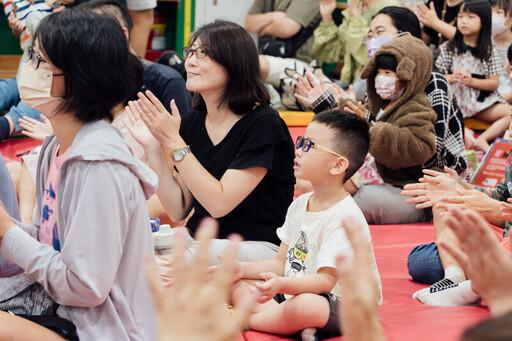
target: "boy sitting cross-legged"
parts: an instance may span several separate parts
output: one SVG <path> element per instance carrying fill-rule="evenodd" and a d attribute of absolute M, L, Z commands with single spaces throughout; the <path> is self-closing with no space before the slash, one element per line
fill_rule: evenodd
<path fill-rule="evenodd" d="M 338 110 L 317 114 L 306 130 L 305 136 L 297 138 L 294 170 L 296 178 L 311 182 L 313 191 L 300 196 L 289 207 L 284 225 L 276 231 L 282 242 L 275 258 L 254 262 L 241 262 L 236 276 L 232 299 L 234 306 L 249 292 L 259 291 L 259 302 L 248 322 L 249 329 L 266 332 L 289 335 L 302 331 L 302 340 L 315 340 L 315 332 L 323 338 L 341 335 L 337 306 L 341 297 L 341 287 L 337 284 L 335 259 L 338 254 L 352 256 L 352 249 L 340 222 L 344 217 L 352 216 L 364 230 L 365 237 L 371 242 L 370 231 L 363 215 L 351 196 L 344 189 L 344 184 L 358 169 L 362 165 L 368 151 L 369 141 L 369 128 L 367 123 L 356 115 Z M 379 304 L 382 300 L 380 279 L 372 249 L 372 265 L 378 285 Z"/>

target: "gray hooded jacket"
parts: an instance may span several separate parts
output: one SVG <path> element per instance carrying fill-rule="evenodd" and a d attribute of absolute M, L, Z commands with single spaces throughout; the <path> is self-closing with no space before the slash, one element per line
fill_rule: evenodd
<path fill-rule="evenodd" d="M 58 143 L 53 135 L 45 140 L 38 163 L 37 200 L 34 216 L 34 226 L 19 225 L 11 227 L 5 235 L 0 250 L 5 266 L 10 261 L 25 270 L 28 276 L 42 285 L 55 302 L 61 305 L 57 314 L 73 321 L 77 327 L 78 337 L 83 340 L 156 340 L 155 310 L 152 297 L 144 275 L 144 257 L 153 253 L 153 247 L 146 200 L 156 191 L 158 178 L 148 167 L 133 157 L 131 150 L 117 129 L 101 120 L 84 126 L 74 139 L 68 157 L 61 166 L 58 190 L 58 230 L 61 252 L 38 242 L 38 237 L 43 189 L 51 161 Z M 11 273 L 12 268 L 6 267 Z"/>

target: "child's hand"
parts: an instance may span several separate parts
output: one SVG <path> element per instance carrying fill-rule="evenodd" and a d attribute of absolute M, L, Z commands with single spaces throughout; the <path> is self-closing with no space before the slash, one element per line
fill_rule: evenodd
<path fill-rule="evenodd" d="M 266 273 L 260 273 L 260 277 L 266 281 L 262 283 L 255 283 L 255 288 L 261 293 L 258 299 L 258 303 L 264 303 L 272 299 L 275 295 L 279 293 L 280 289 L 280 277 L 273 273 L 270 272 Z"/>
<path fill-rule="evenodd" d="M 244 273 L 242 263 L 236 260 L 235 261 L 235 267 L 233 273 L 233 277 L 232 281 L 233 283 L 243 278 L 244 277 Z M 218 269 L 220 265 L 213 265 L 215 266 L 211 266 L 208 268 L 208 272 L 213 275 Z M 220 255 L 217 255 L 217 257 L 221 262 L 224 258 Z"/>
<path fill-rule="evenodd" d="M 352 102 L 348 101 L 350 102 L 347 102 L 347 106 L 344 107 L 343 110 L 349 112 L 353 113 L 366 120 L 367 110 L 364 106 L 360 101 L 357 104 L 357 105 Z"/>
<path fill-rule="evenodd" d="M 19 121 L 20 126 L 24 129 L 22 132 L 23 134 L 38 140 L 43 140 L 53 132 L 52 126 L 48 119 L 45 115 L 41 114 L 40 117 L 42 122 L 33 119 L 27 116 L 23 116 Z"/>
<path fill-rule="evenodd" d="M 23 26 L 21 22 L 16 16 L 16 12 L 14 9 L 9 15 L 8 20 L 8 24 L 11 29 L 14 36 L 18 38 L 20 37 L 23 30 Z"/>
<path fill-rule="evenodd" d="M 468 70 L 462 70 L 461 73 L 460 79 L 459 81 L 464 84 L 470 86 L 471 86 L 473 79 L 472 75 L 471 74 Z"/>

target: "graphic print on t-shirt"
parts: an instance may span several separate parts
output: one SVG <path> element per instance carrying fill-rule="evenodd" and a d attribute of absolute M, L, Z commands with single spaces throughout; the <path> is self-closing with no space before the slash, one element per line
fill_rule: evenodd
<path fill-rule="evenodd" d="M 57 204 L 56 199 L 55 186 L 54 181 L 58 182 L 55 178 L 49 182 L 48 187 L 44 189 L 45 194 L 43 197 L 43 210 L 40 231 L 40 241 L 49 245 L 53 246 L 54 249 L 60 251 L 60 242 L 58 236 L 57 226 L 56 207 Z"/>
<path fill-rule="evenodd" d="M 308 253 L 308 240 L 306 235 L 302 230 L 299 239 L 296 243 L 294 247 L 288 250 L 288 260 L 290 267 L 286 274 L 287 277 L 297 277 L 305 275 L 305 269 L 306 271 L 305 263 Z"/>

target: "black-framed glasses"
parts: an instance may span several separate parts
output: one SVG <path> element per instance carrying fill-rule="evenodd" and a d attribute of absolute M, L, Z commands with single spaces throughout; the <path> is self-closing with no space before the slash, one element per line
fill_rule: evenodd
<path fill-rule="evenodd" d="M 39 53 L 34 50 L 32 46 L 28 46 L 28 60 L 30 61 L 31 65 L 34 69 L 38 69 L 40 65 L 41 62 L 43 62 L 47 63 L 47 61 L 43 59 Z"/>
<path fill-rule="evenodd" d="M 205 58 L 207 56 L 208 52 L 208 50 L 207 49 L 202 47 L 198 47 L 194 49 L 190 47 L 184 47 L 182 53 L 183 51 L 183 56 L 186 58 L 188 58 L 193 57 L 191 56 L 195 54 L 195 56 L 199 59 Z"/>
<path fill-rule="evenodd" d="M 28 60 L 34 69 L 38 69 L 40 65 L 41 62 L 48 63 L 48 61 L 44 60 L 39 53 L 34 50 L 32 46 L 28 46 L 27 50 L 28 54 Z M 63 73 L 55 74 L 54 72 L 53 76 L 63 76 L 64 74 Z"/>
<path fill-rule="evenodd" d="M 333 151 L 327 148 L 321 146 L 307 138 L 305 138 L 302 136 L 298 136 L 295 145 L 296 149 L 302 149 L 303 152 L 308 152 L 312 146 L 314 148 L 319 148 L 336 156 L 340 157 L 345 158 L 344 156 Z"/>

